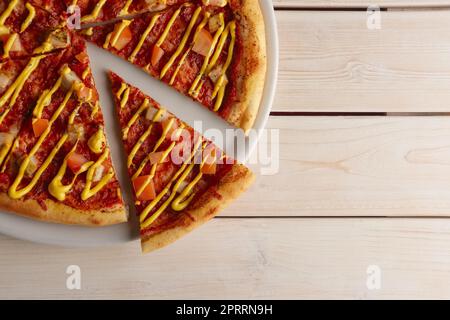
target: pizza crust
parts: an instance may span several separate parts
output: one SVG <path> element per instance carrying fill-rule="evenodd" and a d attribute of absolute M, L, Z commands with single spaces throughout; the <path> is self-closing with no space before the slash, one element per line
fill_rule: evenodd
<path fill-rule="evenodd" d="M 254 175 L 249 169 L 242 165 L 238 164 L 233 167 L 220 181 L 217 186 L 210 187 L 196 202 L 193 206 L 180 215 L 179 219 L 173 228 L 162 231 L 161 232 L 142 237 L 141 242 L 142 252 L 147 253 L 157 249 L 161 248 L 174 242 L 191 231 L 200 226 L 214 217 L 229 203 L 236 198 L 250 186 L 254 179 Z"/>
<path fill-rule="evenodd" d="M 126 222 L 128 218 L 127 212 L 123 206 L 118 206 L 102 210 L 79 210 L 51 200 L 44 200 L 46 207 L 47 205 L 47 210 L 43 209 L 36 200 L 14 200 L 9 198 L 7 194 L 2 193 L 0 196 L 0 208 L 13 212 L 17 214 L 38 220 L 49 222 L 64 224 L 79 225 L 97 227 L 111 225 Z"/>
<path fill-rule="evenodd" d="M 235 11 L 236 20 L 239 26 L 240 33 L 243 48 L 242 57 L 237 70 L 237 103 L 233 104 L 231 108 L 231 112 L 226 119 L 236 126 L 241 128 L 247 133 L 252 128 L 259 110 L 264 88 L 267 66 L 265 27 L 263 15 L 258 1 L 241 1 L 240 9 Z"/>

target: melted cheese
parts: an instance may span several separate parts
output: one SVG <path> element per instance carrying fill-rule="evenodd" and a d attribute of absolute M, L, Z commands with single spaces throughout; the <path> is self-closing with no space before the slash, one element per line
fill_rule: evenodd
<path fill-rule="evenodd" d="M 27 1 L 26 5 L 25 5 L 28 10 L 28 15 L 21 25 L 20 33 L 24 32 L 26 30 L 33 20 L 35 18 L 36 12 L 35 8 L 29 3 Z"/>

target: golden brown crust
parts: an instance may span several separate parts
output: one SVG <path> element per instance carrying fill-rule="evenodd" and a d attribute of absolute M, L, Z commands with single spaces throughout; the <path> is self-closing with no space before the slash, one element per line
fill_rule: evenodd
<path fill-rule="evenodd" d="M 89 226 L 95 227 L 111 225 L 126 222 L 127 220 L 127 212 L 123 206 L 117 206 L 113 208 L 109 208 L 104 210 L 79 210 L 51 200 L 44 200 L 46 207 L 47 205 L 47 210 L 43 209 L 36 200 L 14 200 L 8 197 L 6 194 L 2 193 L 0 196 L 0 208 L 16 213 L 20 215 L 47 222 Z"/>
<path fill-rule="evenodd" d="M 237 82 L 237 102 L 232 106 L 230 115 L 226 119 L 231 123 L 241 128 L 246 132 L 253 127 L 261 102 L 265 81 L 267 66 L 265 27 L 264 21 L 261 9 L 258 1 L 241 1 L 240 9 L 235 11 L 236 19 L 239 26 L 239 30 L 243 48 L 242 57 L 238 67 Z"/>
<path fill-rule="evenodd" d="M 141 244 L 143 253 L 147 253 L 154 250 L 161 248 L 175 241 L 206 222 L 215 216 L 229 203 L 236 198 L 250 186 L 254 179 L 253 173 L 243 165 L 237 164 L 220 180 L 217 186 L 211 186 L 196 202 L 193 206 L 181 214 L 179 219 L 173 228 L 162 231 L 158 233 L 142 237 Z"/>

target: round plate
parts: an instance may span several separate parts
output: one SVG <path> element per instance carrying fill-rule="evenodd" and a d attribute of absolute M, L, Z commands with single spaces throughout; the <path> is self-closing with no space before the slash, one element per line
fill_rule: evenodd
<path fill-rule="evenodd" d="M 114 107 L 110 91 L 109 81 L 106 72 L 110 69 L 122 77 L 128 82 L 154 98 L 177 116 L 210 138 L 217 133 L 217 129 L 222 132 L 232 127 L 208 110 L 163 84 L 127 62 L 93 45 L 88 44 L 88 51 L 91 61 L 91 66 L 100 98 L 103 113 L 107 124 L 106 132 L 110 142 L 121 140 L 113 112 Z M 0 233 L 17 238 L 41 243 L 65 246 L 75 246 L 82 247 L 111 245 L 138 239 L 138 228 L 135 212 L 130 209 L 130 222 L 109 227 L 95 228 L 61 225 L 41 222 L 0 211 Z M 254 127 L 260 134 L 266 126 L 274 96 L 278 69 L 278 40 L 275 16 L 272 0 L 260 0 L 266 27 L 267 51 L 267 73 L 262 103 Z M 110 143 L 112 157 L 123 192 L 124 201 L 129 204 L 132 199 L 131 191 L 127 182 L 127 175 L 120 143 Z M 247 160 L 257 143 L 257 139 L 247 140 L 245 144 L 239 144 L 235 151 L 234 141 L 224 142 L 223 149 L 230 155 L 234 155 L 239 161 L 243 162 Z"/>

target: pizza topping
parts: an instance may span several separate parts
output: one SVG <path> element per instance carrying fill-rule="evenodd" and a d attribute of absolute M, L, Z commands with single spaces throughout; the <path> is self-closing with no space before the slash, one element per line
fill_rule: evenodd
<path fill-rule="evenodd" d="M 46 119 L 33 119 L 32 124 L 33 130 L 35 137 L 37 137 L 41 136 L 44 131 L 46 130 L 49 125 L 49 121 Z"/>
<path fill-rule="evenodd" d="M 215 33 L 223 24 L 223 17 L 219 14 L 216 15 L 210 18 L 208 23 L 209 31 Z"/>
<path fill-rule="evenodd" d="M 102 177 L 105 170 L 105 167 L 102 165 L 100 165 L 95 171 L 93 179 L 94 182 L 96 182 L 100 181 Z"/>
<path fill-rule="evenodd" d="M 75 89 L 79 89 L 79 85 L 78 88 L 73 84 L 77 83 L 81 83 L 81 80 L 75 72 L 70 69 L 66 64 L 62 69 L 61 71 L 62 79 L 62 83 L 61 83 L 64 89 L 68 90 L 72 88 Z"/>
<path fill-rule="evenodd" d="M 121 99 L 120 104 L 121 108 L 123 108 L 126 104 L 128 100 L 130 91 L 130 88 L 124 83 L 122 83 L 121 87 L 118 91 L 116 95 L 118 99 Z"/>
<path fill-rule="evenodd" d="M 89 58 L 86 52 L 85 53 L 84 51 L 80 53 L 75 56 L 76 59 L 82 63 L 85 64 L 89 62 Z M 89 70 L 89 68 L 85 69 L 88 70 Z"/>
<path fill-rule="evenodd" d="M 89 161 L 82 155 L 75 152 L 71 152 L 68 157 L 67 160 L 67 164 L 68 166 L 74 174 L 78 172 L 83 165 Z"/>
<path fill-rule="evenodd" d="M 150 120 L 154 122 L 163 122 L 169 119 L 169 113 L 164 109 L 159 109 L 152 107 L 150 107 L 147 111 L 146 115 L 146 119 Z"/>
<path fill-rule="evenodd" d="M 33 20 L 35 18 L 36 12 L 35 8 L 28 2 L 25 5 L 29 13 L 25 20 L 23 22 L 21 26 L 20 32 L 22 33 L 23 32 L 26 30 Z"/>
<path fill-rule="evenodd" d="M 133 21 L 129 20 L 124 20 L 118 24 L 115 25 L 113 32 L 108 35 L 106 39 L 105 43 L 102 47 L 107 48 L 111 46 L 118 50 L 122 50 L 132 39 L 132 33 L 129 27 L 129 24 Z"/>
<path fill-rule="evenodd" d="M 114 176 L 114 172 L 112 168 L 102 178 L 94 187 L 92 187 L 93 177 L 96 170 L 109 156 L 109 149 L 105 147 L 105 150 L 98 160 L 90 166 L 87 172 L 86 177 L 86 184 L 83 190 L 81 195 L 81 199 L 85 201 L 94 195 L 106 185 Z"/>
<path fill-rule="evenodd" d="M 88 145 L 92 152 L 98 154 L 102 152 L 106 144 L 106 141 L 102 126 L 96 132 L 94 135 L 92 135 L 88 141 Z"/>
<path fill-rule="evenodd" d="M 169 161 L 168 160 L 168 158 L 166 157 L 164 152 L 154 152 L 150 154 L 148 156 L 150 164 L 152 165 L 161 163 Z"/>
<path fill-rule="evenodd" d="M 210 55 L 209 54 L 213 42 L 213 38 L 211 35 L 207 30 L 203 29 L 202 29 L 198 35 L 198 36 L 195 43 L 194 44 L 193 51 L 204 56 Z"/>
<path fill-rule="evenodd" d="M 203 4 L 207 6 L 209 5 L 213 6 L 224 7 L 226 6 L 228 1 L 226 0 L 202 0 Z"/>
<path fill-rule="evenodd" d="M 152 66 L 157 66 L 157 65 L 161 59 L 164 55 L 165 51 L 158 46 L 159 45 L 154 45 L 152 51 L 151 62 Z"/>
<path fill-rule="evenodd" d="M 156 195 L 154 184 L 152 180 L 152 176 L 146 175 L 148 176 L 141 176 L 134 179 L 133 180 L 133 186 L 138 200 L 143 201 L 147 201 L 155 199 Z"/>
<path fill-rule="evenodd" d="M 68 46 L 70 40 L 69 38 L 69 34 L 63 29 L 59 29 L 52 31 L 49 35 L 47 40 L 52 47 L 52 48 L 56 49 L 60 49 L 65 48 Z"/>
<path fill-rule="evenodd" d="M 0 73 L 0 91 L 2 91 L 7 88 L 9 84 L 10 84 L 12 79 L 9 75 L 4 73 Z"/>
<path fill-rule="evenodd" d="M 17 5 L 19 1 L 17 0 L 11 0 L 6 8 L 0 16 L 0 25 L 4 25 L 7 19 L 10 15 Z"/>

